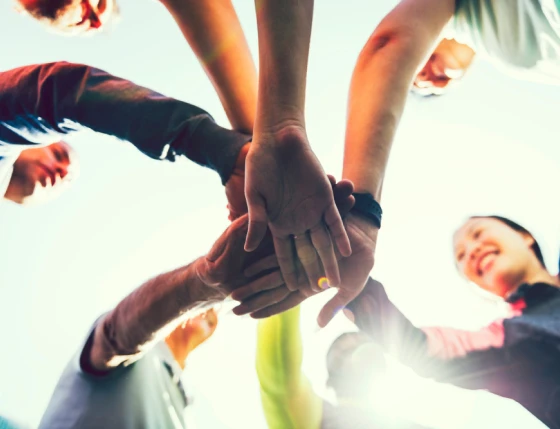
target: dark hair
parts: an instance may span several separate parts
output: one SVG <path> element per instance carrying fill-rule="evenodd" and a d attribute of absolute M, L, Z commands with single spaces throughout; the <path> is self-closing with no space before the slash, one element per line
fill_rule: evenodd
<path fill-rule="evenodd" d="M 30 15 L 39 20 L 56 21 L 70 4 L 72 3 L 72 0 L 37 0 L 29 3 L 25 2 L 19 2 L 22 6 Z"/>
<path fill-rule="evenodd" d="M 515 231 L 516 231 L 529 236 L 533 239 L 533 244 L 531 248 L 536 257 L 543 267 L 546 268 L 543 255 L 540 247 L 537 241 L 531 233 L 526 229 L 517 223 L 507 218 L 501 216 L 493 215 L 487 216 L 471 216 L 470 219 L 479 219 L 488 218 L 497 220 L 503 223 Z"/>

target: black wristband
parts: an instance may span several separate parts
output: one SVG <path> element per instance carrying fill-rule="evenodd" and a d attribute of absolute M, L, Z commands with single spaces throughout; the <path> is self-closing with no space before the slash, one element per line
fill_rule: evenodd
<path fill-rule="evenodd" d="M 351 210 L 361 214 L 365 216 L 371 220 L 376 224 L 377 228 L 381 227 L 382 214 L 382 210 L 380 205 L 374 198 L 370 193 L 355 193 L 351 194 L 355 197 L 355 204 Z"/>
<path fill-rule="evenodd" d="M 183 154 L 196 163 L 209 168 L 217 172 L 220 176 L 223 186 L 227 182 L 234 168 L 238 156 L 241 149 L 244 145 L 252 140 L 252 136 L 224 128 L 215 123 L 210 116 L 205 115 L 201 119 L 191 137 L 190 145 L 184 149 Z"/>

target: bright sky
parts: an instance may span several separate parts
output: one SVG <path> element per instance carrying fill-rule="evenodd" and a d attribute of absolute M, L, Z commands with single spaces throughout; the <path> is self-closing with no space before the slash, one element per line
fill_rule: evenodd
<path fill-rule="evenodd" d="M 72 140 L 80 155 L 83 174 L 68 193 L 48 206 L 26 209 L 5 203 L 0 210 L 0 324 L 3 338 L 0 372 L 0 412 L 32 427 L 38 422 L 59 375 L 96 317 L 149 277 L 184 264 L 203 254 L 227 225 L 225 195 L 216 174 L 189 163 L 165 164 L 147 159 L 130 146 L 88 132 Z M 451 258 L 451 233 L 464 217 L 474 213 L 500 213 L 519 221 L 538 236 L 552 271 L 558 256 L 558 205 L 555 200 L 558 180 L 557 105 L 560 89 L 515 81 L 480 60 L 461 84 L 445 97 L 426 100 L 411 99 L 397 137 L 384 187 L 383 204 L 385 215 L 373 274 L 384 283 L 395 303 L 418 325 L 439 324 L 475 328 L 498 314 L 500 307 L 478 295 L 456 275 Z M 7 0 L 0 5 L 0 27 L 4 31 L 0 69 L 56 60 L 88 63 L 207 109 L 222 125 L 228 123 L 210 84 L 171 18 L 156 1 L 124 0 L 121 5 L 123 20 L 108 34 L 86 39 L 73 39 L 47 34 L 42 28 L 12 11 Z M 355 59 L 370 33 L 393 2 L 357 0 L 350 2 L 316 1 L 308 84 L 307 119 L 310 141 L 326 170 L 340 176 L 348 85 Z M 189 360 L 186 381 L 196 399 L 192 418 L 203 428 L 265 428 L 254 370 L 255 322 L 225 315 L 215 336 Z M 391 397 L 402 415 L 414 415 L 427 425 L 445 428 L 507 427 L 529 429 L 543 427 L 518 405 L 483 393 L 465 392 L 408 377 L 403 370 L 394 374 L 399 395 L 387 394 L 383 406 L 391 410 Z M 304 368 L 319 392 L 324 395 L 324 355 L 331 341 L 350 326 L 341 319 L 317 334 L 313 322 L 324 296 L 304 306 L 303 328 L 306 350 Z M 257 52 L 256 26 L 252 1 L 235 2 L 253 52 Z"/>

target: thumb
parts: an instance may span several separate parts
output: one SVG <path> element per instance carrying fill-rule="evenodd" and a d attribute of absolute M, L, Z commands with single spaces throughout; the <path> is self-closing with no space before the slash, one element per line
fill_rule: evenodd
<path fill-rule="evenodd" d="M 267 218 L 265 202 L 260 195 L 247 192 L 247 200 L 249 220 L 248 230 L 245 245 L 245 251 L 250 252 L 255 250 L 261 242 L 266 234 L 267 230 Z"/>
<path fill-rule="evenodd" d="M 355 298 L 357 294 L 347 291 L 343 289 L 339 289 L 338 293 L 330 300 L 324 305 L 319 314 L 317 321 L 318 325 L 322 328 L 326 326 L 334 317 L 340 310 L 343 310 L 346 305 Z"/>

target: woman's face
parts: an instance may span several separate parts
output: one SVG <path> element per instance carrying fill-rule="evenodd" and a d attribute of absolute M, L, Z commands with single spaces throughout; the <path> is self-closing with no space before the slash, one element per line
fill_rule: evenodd
<path fill-rule="evenodd" d="M 540 264 L 531 248 L 534 240 L 531 236 L 514 230 L 501 221 L 491 218 L 472 218 L 456 231 L 453 238 L 454 254 L 458 270 L 469 280 L 473 282 L 483 289 L 504 299 L 523 282 L 532 267 Z"/>

